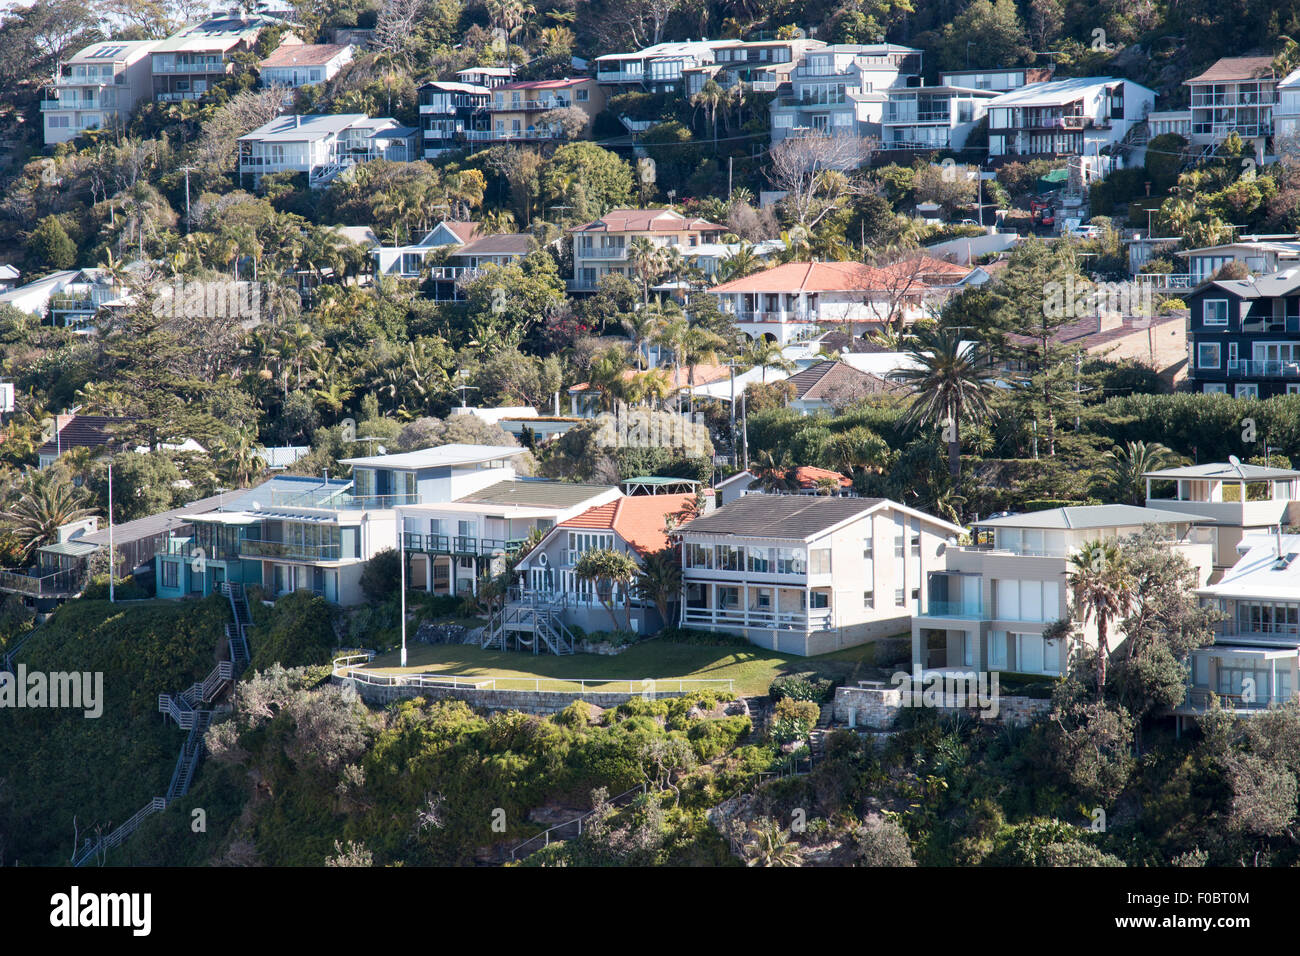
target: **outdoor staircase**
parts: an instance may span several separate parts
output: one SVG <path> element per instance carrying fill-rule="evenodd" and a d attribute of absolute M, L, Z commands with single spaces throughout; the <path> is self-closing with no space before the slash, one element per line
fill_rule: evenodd
<path fill-rule="evenodd" d="M 481 647 L 485 649 L 498 648 L 505 650 L 512 641 L 521 649 L 531 649 L 536 655 L 544 648 L 554 655 L 575 654 L 576 636 L 562 621 L 563 602 L 525 601 L 506 603 L 490 616 L 488 625 L 484 628 Z"/>
<path fill-rule="evenodd" d="M 204 754 L 204 736 L 211 725 L 213 713 L 212 705 L 223 698 L 234 686 L 239 676 L 251 661 L 246 630 L 253 622 L 242 584 L 227 584 L 220 588 L 230 601 L 234 622 L 225 626 L 229 659 L 218 662 L 204 679 L 175 694 L 159 694 L 157 710 L 187 732 L 165 795 L 155 796 L 129 819 L 106 835 L 96 840 L 86 839 L 81 847 L 74 850 L 72 865 L 78 867 L 101 857 L 107 850 L 118 846 L 150 816 L 161 811 L 188 793 Z M 5 657 L 17 652 L 17 645 Z"/>

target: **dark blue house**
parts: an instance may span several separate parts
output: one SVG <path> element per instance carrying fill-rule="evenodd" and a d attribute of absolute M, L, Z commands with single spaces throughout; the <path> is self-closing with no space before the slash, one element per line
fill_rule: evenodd
<path fill-rule="evenodd" d="M 1274 395 L 1300 393 L 1300 268 L 1241 280 L 1216 280 L 1201 285 L 1186 297 L 1190 309 L 1188 333 L 1189 379 L 1195 391 L 1245 397 L 1267 398 Z"/>

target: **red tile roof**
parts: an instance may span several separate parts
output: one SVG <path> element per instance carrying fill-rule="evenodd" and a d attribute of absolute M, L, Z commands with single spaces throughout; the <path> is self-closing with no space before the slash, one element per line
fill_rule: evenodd
<path fill-rule="evenodd" d="M 552 89 L 566 88 L 592 81 L 590 77 L 578 77 L 555 80 L 517 81 L 501 85 L 494 90 Z"/>
<path fill-rule="evenodd" d="M 884 268 L 877 268 L 858 262 L 790 262 L 710 288 L 710 293 L 777 293 L 898 290 L 900 281 L 915 277 L 913 284 L 919 292 L 926 287 L 925 276 L 934 274 L 924 262 L 917 268 L 905 262 L 892 264 Z M 944 285 L 948 285 L 949 264 L 934 260 L 937 265 L 943 267 Z"/>
<path fill-rule="evenodd" d="M 798 466 L 795 470 L 794 477 L 801 487 L 810 489 L 816 486 L 819 480 L 826 478 L 836 479 L 841 487 L 852 487 L 852 480 L 838 472 L 814 466 Z"/>
<path fill-rule="evenodd" d="M 670 209 L 614 209 L 599 219 L 575 228 L 573 232 L 677 232 L 685 230 L 725 232 L 727 228 L 698 217 L 688 218 Z"/>
<path fill-rule="evenodd" d="M 695 494 L 651 495 L 624 496 L 606 504 L 592 508 L 574 517 L 560 523 L 559 527 L 581 529 L 612 530 L 633 548 L 644 554 L 661 550 L 668 545 L 668 534 L 665 527 L 668 517 L 694 508 Z M 678 526 L 692 519 L 692 515 L 679 520 Z"/>
<path fill-rule="evenodd" d="M 323 65 L 327 64 L 349 47 L 344 44 L 299 44 L 281 46 L 259 64 L 259 68 Z"/>

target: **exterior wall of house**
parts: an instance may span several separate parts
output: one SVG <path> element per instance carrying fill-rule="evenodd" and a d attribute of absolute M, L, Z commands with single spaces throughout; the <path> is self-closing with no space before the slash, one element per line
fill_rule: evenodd
<path fill-rule="evenodd" d="M 621 274 L 635 280 L 635 273 L 628 259 L 628 252 L 633 240 L 638 237 L 648 238 L 654 245 L 663 248 L 678 248 L 684 255 L 707 240 L 705 233 L 698 229 L 683 228 L 675 231 L 630 230 L 595 232 L 578 232 L 573 234 L 574 288 L 594 289 L 601 278 L 610 274 Z"/>
<path fill-rule="evenodd" d="M 1245 299 L 1230 290 L 1206 285 L 1187 297 L 1190 310 L 1188 329 L 1189 375 L 1195 391 L 1224 393 L 1238 397 L 1267 397 L 1300 393 L 1300 311 L 1300 295 Z"/>
<path fill-rule="evenodd" d="M 928 572 L 944 568 L 947 533 L 921 518 L 883 508 L 806 541 L 690 532 L 689 526 L 682 531 L 684 599 L 682 625 L 740 633 L 758 645 L 790 653 L 815 654 L 905 632 L 912 614 L 920 608 L 921 584 Z M 744 569 L 724 569 L 723 548 L 746 548 Z M 713 567 L 696 566 L 697 548 L 710 548 Z"/>
<path fill-rule="evenodd" d="M 126 122 L 136 105 L 151 95 L 152 85 L 149 51 L 154 43 L 129 43 L 132 48 L 119 62 L 104 62 L 79 54 L 66 66 L 66 73 L 56 77 L 53 90 L 55 98 L 41 102 L 46 146 L 72 140 L 86 129 L 105 128 Z M 87 50 L 91 50 L 114 45 L 106 41 Z"/>

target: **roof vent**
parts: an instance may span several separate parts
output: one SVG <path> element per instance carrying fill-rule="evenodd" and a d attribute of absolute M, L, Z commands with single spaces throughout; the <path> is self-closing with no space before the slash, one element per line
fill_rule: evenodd
<path fill-rule="evenodd" d="M 1297 552 L 1291 552 L 1277 559 L 1272 566 L 1272 570 L 1286 570 L 1297 557 Z"/>

